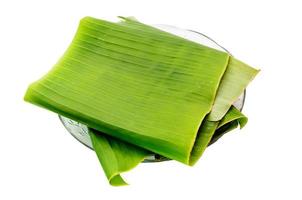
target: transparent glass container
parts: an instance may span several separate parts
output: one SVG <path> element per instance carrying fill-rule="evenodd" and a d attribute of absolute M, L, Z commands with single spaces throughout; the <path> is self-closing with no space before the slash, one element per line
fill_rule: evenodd
<path fill-rule="evenodd" d="M 226 52 L 230 54 L 230 52 L 223 47 L 214 40 L 211 38 L 203 34 L 196 31 L 183 29 L 168 25 L 155 25 L 153 26 L 162 30 L 179 36 L 187 39 L 207 46 L 219 50 Z M 64 126 L 73 137 L 81 143 L 92 150 L 93 150 L 92 142 L 88 133 L 88 127 L 85 125 L 75 121 L 63 116 L 59 115 L 60 120 Z M 246 91 L 245 90 L 233 105 L 238 109 L 241 110 L 243 109 L 246 93 Z M 146 158 L 143 162 L 155 162 L 168 160 L 170 160 L 162 156 L 155 154 Z"/>

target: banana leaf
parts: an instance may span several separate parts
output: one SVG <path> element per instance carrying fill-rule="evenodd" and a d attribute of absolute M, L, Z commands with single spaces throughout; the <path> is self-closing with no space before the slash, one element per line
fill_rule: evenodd
<path fill-rule="evenodd" d="M 112 138 L 111 136 L 104 134 L 92 129 L 89 129 L 89 133 L 92 141 L 93 147 L 97 155 L 106 175 L 108 179 L 110 184 L 114 186 L 118 186 L 127 185 L 127 184 L 120 175 L 120 173 L 128 171 L 133 168 L 137 165 L 142 161 L 143 161 L 145 157 L 152 153 L 146 150 L 115 138 Z"/>
<path fill-rule="evenodd" d="M 91 138 L 98 157 L 107 177 L 112 185 L 122 185 L 126 184 L 119 174 L 134 167 L 151 152 L 192 166 L 200 157 L 217 131 L 221 132 L 223 127 L 236 121 L 243 126 L 247 122 L 240 112 L 231 107 L 232 103 L 242 92 L 258 71 L 232 57 L 228 54 L 165 32 L 128 18 L 123 18 L 123 22 L 114 23 L 89 17 L 82 19 L 76 34 L 68 49 L 54 67 L 43 77 L 30 85 L 24 97 L 24 100 L 87 125 L 90 129 Z"/>
<path fill-rule="evenodd" d="M 221 81 L 220 85 L 218 89 L 214 104 L 210 113 L 209 118 L 210 121 L 218 121 L 223 118 L 223 117 L 230 108 L 233 103 L 237 100 L 247 86 L 254 78 L 258 74 L 259 70 L 255 69 L 240 61 L 232 57 L 230 57 L 228 66 Z"/>

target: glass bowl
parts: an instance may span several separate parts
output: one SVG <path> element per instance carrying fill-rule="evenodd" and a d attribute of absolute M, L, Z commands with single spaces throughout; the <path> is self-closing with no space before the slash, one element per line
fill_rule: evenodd
<path fill-rule="evenodd" d="M 153 26 L 162 30 L 179 36 L 187 39 L 207 46 L 212 48 L 226 52 L 230 55 L 230 52 L 220 45 L 214 40 L 206 35 L 196 31 L 183 29 L 168 25 L 155 25 Z M 64 126 L 73 137 L 81 143 L 92 150 L 93 150 L 92 142 L 88 133 L 88 127 L 85 125 L 63 116 L 59 115 L 60 120 Z M 154 154 L 146 158 L 143 162 L 156 162 L 170 160 L 162 156 Z M 238 109 L 241 110 L 243 109 L 246 94 L 245 90 L 233 105 Z"/>

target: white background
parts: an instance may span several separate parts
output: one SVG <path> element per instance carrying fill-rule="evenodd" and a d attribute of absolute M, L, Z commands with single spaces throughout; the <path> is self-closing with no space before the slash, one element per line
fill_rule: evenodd
<path fill-rule="evenodd" d="M 19 199 L 131 199 L 220 199 L 245 200 L 254 199 L 302 199 L 302 143 L 301 118 L 302 54 L 301 50 L 302 42 L 302 8 L 297 1 L 290 0 L 282 1 L 257 0 L 247 1 L 238 0 L 220 1 L 215 0 L 201 1 L 170 1 L 116 0 L 50 1 L 7 1 L 1 0 L 0 5 L 0 132 L 0 200 Z M 249 118 L 249 122 L 243 130 L 233 131 L 207 150 L 201 160 L 192 168 L 174 161 L 152 164 L 142 164 L 124 176 L 131 186 L 117 188 L 109 186 L 95 154 L 72 138 L 63 127 L 55 114 L 24 102 L 23 96 L 28 85 L 48 71 L 62 54 L 72 39 L 80 19 L 87 15 L 103 19 L 116 20 L 115 16 L 134 16 L 143 22 L 151 24 L 168 24 L 199 31 L 212 37 L 229 50 L 238 58 L 262 70 L 260 74 L 248 88 L 244 112 Z"/>

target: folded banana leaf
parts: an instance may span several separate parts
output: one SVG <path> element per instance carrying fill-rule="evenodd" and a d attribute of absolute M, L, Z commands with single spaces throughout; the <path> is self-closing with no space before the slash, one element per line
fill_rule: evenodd
<path fill-rule="evenodd" d="M 89 132 L 95 152 L 96 152 L 100 162 L 109 181 L 110 185 L 116 186 L 127 185 L 120 175 L 120 173 L 125 172 L 133 168 L 146 158 L 145 157 L 153 153 L 146 151 L 146 150 L 136 146 L 112 137 L 110 136 L 92 129 L 89 129 Z"/>
<path fill-rule="evenodd" d="M 43 77 L 29 86 L 24 98 L 27 101 L 82 123 L 88 126 L 93 145 L 110 184 L 115 185 L 123 185 L 127 183 L 121 178 L 120 173 L 130 170 L 152 152 L 192 166 L 200 157 L 208 145 L 230 129 L 226 126 L 233 128 L 239 124 L 243 127 L 248 119 L 231 105 L 244 90 L 248 84 L 256 75 L 258 71 L 225 53 L 171 34 L 141 23 L 129 18 L 122 18 L 122 22 L 114 23 L 89 17 L 81 20 L 78 30 L 70 46 L 54 67 Z"/>

